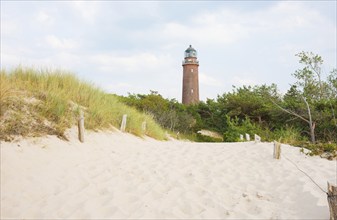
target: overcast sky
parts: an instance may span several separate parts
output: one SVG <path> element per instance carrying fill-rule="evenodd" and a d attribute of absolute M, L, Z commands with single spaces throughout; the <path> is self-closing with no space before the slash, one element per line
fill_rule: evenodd
<path fill-rule="evenodd" d="M 182 62 L 185 50 L 190 44 L 198 51 L 200 98 L 205 100 L 232 90 L 232 86 L 271 84 L 276 83 L 281 93 L 285 93 L 294 79 L 291 74 L 301 67 L 295 54 L 304 51 L 311 51 L 322 56 L 324 61 L 323 70 L 327 73 L 336 66 L 336 1 L 158 1 L 31 1 L 1 1 L 1 68 L 9 69 L 18 65 L 38 67 L 59 68 L 73 72 L 82 79 L 92 82 L 108 92 L 126 96 L 128 92 L 147 94 L 151 90 L 157 91 L 166 98 L 174 98 L 181 102 L 182 84 Z"/>

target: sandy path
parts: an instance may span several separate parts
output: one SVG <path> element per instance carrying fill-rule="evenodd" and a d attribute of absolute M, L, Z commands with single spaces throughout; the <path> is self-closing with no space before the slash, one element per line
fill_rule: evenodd
<path fill-rule="evenodd" d="M 227 144 L 201 143 L 194 143 L 174 141 L 162 142 L 149 139 L 144 140 L 127 134 L 106 133 L 92 133 L 86 136 L 86 141 L 83 145 L 77 141 L 74 133 L 70 133 L 71 141 L 65 142 L 53 137 L 25 140 L 15 143 L 1 143 L 1 218 L 76 218 L 80 219 L 125 218 L 136 219 L 140 218 L 171 219 L 183 218 L 258 219 L 328 219 L 329 215 L 326 197 L 310 180 L 285 159 L 277 160 L 272 159 L 273 144 L 269 143 L 231 143 Z M 312 176 L 322 188 L 326 189 L 326 181 L 336 182 L 336 161 L 329 161 L 314 157 L 308 157 L 300 153 L 298 148 L 283 145 L 282 150 L 283 154 Z"/>

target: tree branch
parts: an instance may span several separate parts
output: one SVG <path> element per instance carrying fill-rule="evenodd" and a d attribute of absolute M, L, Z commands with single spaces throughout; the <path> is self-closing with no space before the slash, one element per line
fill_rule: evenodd
<path fill-rule="evenodd" d="M 311 126 L 312 124 L 312 119 L 310 109 L 308 102 L 307 102 L 305 97 L 302 97 L 302 98 L 304 101 L 307 107 L 308 114 L 309 118 L 309 121 L 307 121 Z"/>
<path fill-rule="evenodd" d="M 270 99 L 272 103 L 282 110 L 283 111 L 296 117 L 301 119 L 306 122 L 310 124 L 310 121 L 294 112 L 290 110 L 284 108 L 279 105 L 271 99 Z"/>

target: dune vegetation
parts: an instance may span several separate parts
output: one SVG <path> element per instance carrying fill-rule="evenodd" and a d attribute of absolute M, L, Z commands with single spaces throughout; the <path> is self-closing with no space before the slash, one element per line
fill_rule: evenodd
<path fill-rule="evenodd" d="M 295 146 L 310 149 L 312 154 L 328 154 L 330 158 L 337 157 L 337 74 L 337 69 L 333 69 L 329 72 L 323 71 L 323 61 L 322 57 L 311 52 L 301 52 L 295 55 L 299 58 L 299 63 L 304 66 L 292 74 L 295 80 L 286 93 L 280 93 L 276 84 L 233 87 L 232 91 L 220 94 L 214 99 L 208 99 L 197 104 L 185 106 L 174 99 L 166 99 L 157 92 L 152 90 L 150 94 L 130 94 L 126 97 L 122 96 L 118 98 L 126 104 L 144 112 L 150 112 L 162 127 L 174 133 L 179 134 L 182 138 L 186 137 L 190 139 L 203 142 L 207 141 L 212 142 L 220 141 L 229 142 L 242 141 L 240 135 L 249 134 L 251 138 L 257 133 L 263 141 L 271 141 L 275 140 Z M 197 132 L 202 130 L 216 132 L 224 138 L 218 139 L 202 135 Z"/>
<path fill-rule="evenodd" d="M 0 140 L 10 140 L 17 135 L 26 136 L 56 135 L 65 139 L 65 131 L 72 126 L 76 125 L 80 109 L 83 110 L 85 118 L 85 129 L 94 130 L 108 129 L 112 127 L 119 127 L 124 113 L 128 115 L 126 131 L 139 136 L 146 135 L 160 140 L 165 139 L 165 132 L 154 120 L 150 115 L 141 112 L 120 102 L 114 95 L 108 94 L 94 85 L 80 80 L 72 73 L 61 70 L 54 70 L 17 67 L 18 68 L 9 71 L 5 70 L 1 70 L 0 91 Z M 142 128 L 142 123 L 146 120 L 146 129 L 145 134 Z"/>
<path fill-rule="evenodd" d="M 158 139 L 165 139 L 165 132 L 176 138 L 204 142 L 233 142 L 242 141 L 240 135 L 249 134 L 252 138 L 257 133 L 263 141 L 271 141 L 275 140 L 295 146 L 310 149 L 312 154 L 323 154 L 330 158 L 337 158 L 337 121 L 336 117 L 337 109 L 337 69 L 333 69 L 328 73 L 322 71 L 323 58 L 311 52 L 301 52 L 296 55 L 303 67 L 292 74 L 296 80 L 285 94 L 280 93 L 276 84 L 234 87 L 232 91 L 218 95 L 216 99 L 208 99 L 193 105 L 184 105 L 173 99 L 166 99 L 157 92 L 150 90 L 150 94 L 130 94 L 126 96 L 120 96 L 106 93 L 92 84 L 80 80 L 73 74 L 65 71 L 44 69 L 40 70 L 20 67 L 10 71 L 1 70 L 0 117 L 0 140 L 11 140 L 15 135 L 30 136 L 40 136 L 46 134 L 50 134 L 65 138 L 65 131 L 72 126 L 76 125 L 80 110 L 84 111 L 86 129 L 97 130 L 120 126 L 123 114 L 128 114 L 126 131 L 139 136 L 146 135 Z M 202 135 L 201 130 L 218 134 L 218 138 Z M 147 122 L 147 128 L 145 134 L 142 128 L 143 121 Z"/>

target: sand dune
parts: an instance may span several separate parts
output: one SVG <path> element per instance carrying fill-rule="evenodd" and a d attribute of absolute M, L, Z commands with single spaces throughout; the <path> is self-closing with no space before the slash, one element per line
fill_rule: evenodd
<path fill-rule="evenodd" d="M 134 219 L 145 218 L 161 219 L 165 218 L 176 219 L 182 218 L 197 219 L 203 218 L 230 219 L 329 219 L 329 213 L 326 195 L 290 162 L 285 157 L 294 162 L 305 171 L 325 190 L 327 181 L 336 183 L 336 161 L 330 161 L 315 157 L 309 157 L 300 153 L 298 148 L 282 145 L 282 159 L 277 161 L 272 158 L 273 143 L 196 143 L 177 141 L 162 142 L 147 138 L 143 139 L 119 132 L 103 132 L 87 134 L 84 144 L 77 142 L 75 129 L 69 131 L 70 142 L 66 142 L 51 136 L 43 138 L 26 139 L 13 143 L 1 142 L 1 218 L 20 218 L 49 219 L 60 218 L 95 219 L 130 218 Z"/>

